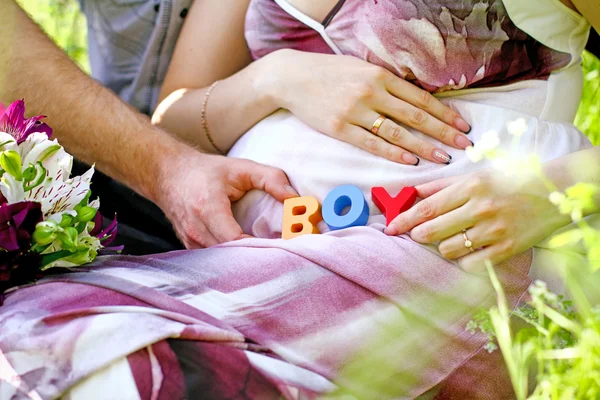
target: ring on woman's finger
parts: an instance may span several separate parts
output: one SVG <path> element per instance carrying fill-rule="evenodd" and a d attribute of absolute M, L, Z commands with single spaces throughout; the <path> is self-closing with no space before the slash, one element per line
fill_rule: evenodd
<path fill-rule="evenodd" d="M 374 122 L 370 131 L 375 135 L 377 135 L 381 126 L 383 123 L 387 118 L 386 116 L 380 115 L 375 122 Z"/>
<path fill-rule="evenodd" d="M 470 252 L 474 252 L 476 250 L 474 250 L 472 241 L 468 237 L 466 229 L 463 229 L 462 232 L 463 237 L 464 241 L 464 245 Z"/>
<path fill-rule="evenodd" d="M 454 260 L 458 259 L 478 251 L 496 243 L 496 239 L 486 236 L 486 228 L 476 225 L 467 229 L 461 230 L 449 237 L 441 241 L 438 246 L 438 249 L 441 255 L 447 259 Z"/>

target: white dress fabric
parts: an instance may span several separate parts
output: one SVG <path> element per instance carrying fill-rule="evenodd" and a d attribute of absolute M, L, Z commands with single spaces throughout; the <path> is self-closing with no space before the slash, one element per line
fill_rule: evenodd
<path fill-rule="evenodd" d="M 568 66 L 553 73 L 548 80 L 529 80 L 505 86 L 444 92 L 436 95 L 446 104 L 458 111 L 473 127 L 469 137 L 476 144 L 485 132 L 495 129 L 499 134 L 501 148 L 515 154 L 536 155 L 545 162 L 567 154 L 591 147 L 589 140 L 572 124 L 581 98 L 582 86 L 581 54 L 587 41 L 590 27 L 584 18 L 556 0 L 504 0 L 504 4 L 514 24 L 548 47 L 571 54 L 572 60 Z M 385 219 L 371 200 L 370 191 L 373 186 L 383 186 L 393 196 L 406 186 L 413 186 L 442 178 L 460 175 L 491 167 L 491 162 L 485 160 L 475 164 L 468 159 L 465 152 L 449 147 L 411 129 L 412 133 L 438 145 L 453 157 L 451 165 L 440 165 L 422 159 L 419 166 L 401 165 L 371 154 L 347 143 L 336 140 L 309 127 L 288 111 L 281 110 L 263 120 L 242 136 L 229 153 L 229 157 L 244 158 L 283 169 L 301 196 L 314 196 L 322 203 L 327 194 L 335 187 L 350 183 L 361 188 L 369 204 L 371 213 L 368 225 L 381 229 Z M 246 233 L 262 238 L 278 238 L 281 234 L 283 206 L 265 193 L 254 191 L 234 205 L 234 214 Z M 548 275 L 548 257 L 553 258 L 544 242 L 535 248 L 535 257 L 531 272 L 532 277 L 550 280 L 554 289 L 561 290 L 560 280 Z M 528 128 L 515 148 L 513 137 L 507 132 L 507 123 L 521 118 L 526 121 Z M 277 0 L 278 4 L 285 3 L 286 11 L 293 7 L 282 0 Z M 327 232 L 327 226 L 323 222 L 319 226 L 321 232 Z M 296 10 L 292 15 L 296 17 L 301 13 Z"/>

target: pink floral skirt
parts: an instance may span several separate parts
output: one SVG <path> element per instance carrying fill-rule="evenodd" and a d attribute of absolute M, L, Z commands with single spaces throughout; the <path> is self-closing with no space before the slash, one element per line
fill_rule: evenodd
<path fill-rule="evenodd" d="M 474 313 L 495 303 L 495 293 L 486 276 L 471 274 L 406 237 L 387 237 L 378 227 L 355 228 L 322 235 L 307 236 L 289 241 L 269 239 L 248 239 L 204 250 L 176 252 L 144 257 L 121 256 L 102 258 L 91 267 L 48 277 L 34 285 L 9 293 L 0 311 L 0 399 L 90 398 L 91 394 L 113 399 L 225 399 L 312 398 L 345 394 L 353 398 L 414 398 L 425 394 L 442 398 L 510 398 L 512 393 L 499 356 L 481 350 L 486 338 L 470 334 L 465 328 Z M 526 253 L 497 268 L 512 307 L 517 304 L 529 285 L 530 253 Z"/>

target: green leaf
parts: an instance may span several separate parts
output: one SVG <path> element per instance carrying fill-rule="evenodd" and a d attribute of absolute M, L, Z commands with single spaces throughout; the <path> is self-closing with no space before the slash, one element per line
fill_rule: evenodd
<path fill-rule="evenodd" d="M 81 234 L 84 231 L 87 224 L 86 222 L 81 222 L 76 225 L 77 232 Z"/>
<path fill-rule="evenodd" d="M 70 251 L 66 250 L 63 250 L 56 252 L 43 255 L 42 254 L 42 258 L 41 265 L 43 271 L 44 267 L 52 263 L 61 259 L 69 256 L 74 253 Z"/>
<path fill-rule="evenodd" d="M 22 181 L 22 164 L 21 159 L 19 153 L 13 150 L 9 150 L 1 153 L 0 156 L 0 165 L 3 169 L 14 177 L 18 181 Z"/>
<path fill-rule="evenodd" d="M 575 244 L 579 242 L 583 239 L 583 232 L 579 229 L 572 229 L 574 230 L 567 231 L 553 237 L 551 239 L 549 242 L 549 247 L 554 248 L 559 248 L 567 245 L 571 245 Z"/>
<path fill-rule="evenodd" d="M 588 250 L 588 259 L 592 271 L 598 271 L 600 268 L 600 246 L 594 246 Z"/>

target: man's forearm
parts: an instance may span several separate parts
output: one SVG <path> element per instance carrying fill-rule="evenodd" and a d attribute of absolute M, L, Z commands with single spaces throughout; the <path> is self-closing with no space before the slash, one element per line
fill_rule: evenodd
<path fill-rule="evenodd" d="M 99 169 L 114 178 L 124 183 L 151 200 L 156 200 L 156 184 L 162 163 L 179 152 L 190 149 L 150 124 L 149 119 L 127 106 L 113 94 L 88 77 L 59 49 L 46 36 L 12 0 L 0 0 L 0 101 L 6 103 L 25 97 L 28 113 L 49 115 L 48 124 L 54 128 L 55 135 L 69 152 L 82 161 L 96 164 Z"/>

